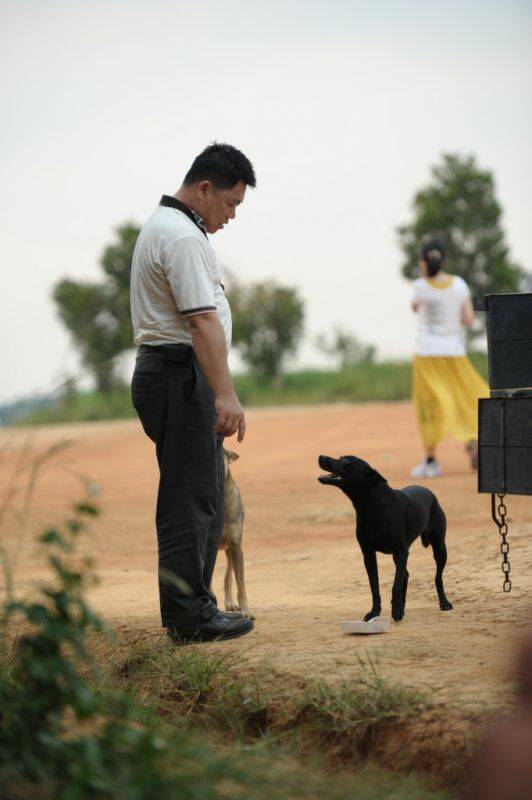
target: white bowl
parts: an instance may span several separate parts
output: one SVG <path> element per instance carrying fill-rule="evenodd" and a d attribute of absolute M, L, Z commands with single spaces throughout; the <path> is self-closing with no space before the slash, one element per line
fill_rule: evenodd
<path fill-rule="evenodd" d="M 362 620 L 345 620 L 341 621 L 341 629 L 344 634 L 363 634 L 382 633 L 387 631 L 389 627 L 389 620 L 385 617 L 380 616 L 371 619 L 367 622 Z"/>

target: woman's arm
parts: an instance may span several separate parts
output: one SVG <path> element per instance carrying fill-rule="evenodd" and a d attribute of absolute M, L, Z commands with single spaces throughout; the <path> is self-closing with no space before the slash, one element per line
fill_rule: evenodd
<path fill-rule="evenodd" d="M 463 325 L 468 327 L 472 325 L 475 319 L 473 307 L 471 298 L 469 295 L 464 302 L 461 309 L 461 321 Z"/>
<path fill-rule="evenodd" d="M 420 308 L 422 304 L 422 300 L 419 296 L 420 293 L 419 280 L 415 280 L 412 284 L 411 307 L 413 312 L 417 313 Z"/>

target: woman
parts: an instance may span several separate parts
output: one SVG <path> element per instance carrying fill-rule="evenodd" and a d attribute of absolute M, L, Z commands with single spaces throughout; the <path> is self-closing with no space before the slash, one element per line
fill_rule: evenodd
<path fill-rule="evenodd" d="M 489 388 L 465 355 L 464 327 L 473 324 L 474 312 L 468 286 L 462 278 L 446 273 L 443 268 L 445 257 L 444 249 L 438 241 L 433 240 L 422 247 L 420 265 L 421 277 L 413 282 L 412 308 L 418 315 L 418 322 L 413 370 L 413 397 L 425 450 L 425 458 L 411 471 L 413 477 L 436 477 L 443 473 L 436 459 L 436 445 L 449 434 L 465 444 L 473 470 L 477 465 L 477 415 L 478 397 L 489 396 Z"/>

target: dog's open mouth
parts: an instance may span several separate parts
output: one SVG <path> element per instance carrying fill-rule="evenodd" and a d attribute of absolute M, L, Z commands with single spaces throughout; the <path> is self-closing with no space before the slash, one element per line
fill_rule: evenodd
<path fill-rule="evenodd" d="M 343 480 L 341 476 L 337 473 L 332 472 L 332 473 L 321 475 L 317 479 L 323 484 L 330 484 L 334 485 L 339 483 Z"/>
<path fill-rule="evenodd" d="M 321 469 L 326 472 L 318 477 L 318 479 L 322 484 L 337 485 L 343 481 L 343 478 L 336 468 L 338 464 L 337 459 L 332 459 L 326 456 L 319 456 L 318 462 Z"/>

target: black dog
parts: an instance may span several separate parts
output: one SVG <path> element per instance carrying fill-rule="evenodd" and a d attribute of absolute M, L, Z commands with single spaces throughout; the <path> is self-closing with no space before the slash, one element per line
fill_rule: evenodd
<path fill-rule="evenodd" d="M 372 593 L 373 607 L 364 617 L 366 621 L 381 614 L 381 609 L 376 552 L 392 554 L 396 567 L 395 578 L 392 591 L 392 616 L 395 621 L 400 621 L 404 614 L 409 573 L 406 568 L 409 548 L 412 542 L 420 535 L 424 547 L 432 546 L 437 568 L 435 582 L 441 610 L 449 610 L 453 607 L 445 595 L 442 577 L 447 558 L 445 541 L 446 517 L 435 496 L 428 488 L 420 486 L 408 486 L 401 490 L 393 490 L 384 478 L 366 462 L 354 456 L 346 456 L 336 459 L 321 455 L 318 460 L 320 467 L 329 474 L 318 479 L 321 483 L 337 486 L 349 497 L 356 511 L 356 536 L 362 551 Z"/>

